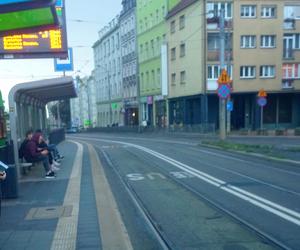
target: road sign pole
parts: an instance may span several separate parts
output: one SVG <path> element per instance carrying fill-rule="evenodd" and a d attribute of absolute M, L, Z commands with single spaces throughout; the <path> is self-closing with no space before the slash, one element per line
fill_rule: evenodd
<path fill-rule="evenodd" d="M 226 108 L 227 115 L 226 119 L 227 117 L 227 132 L 228 134 L 231 130 L 231 111 L 227 109 Z M 226 107 L 227 105 L 230 101 L 230 99 L 228 99 L 227 102 Z"/>
<path fill-rule="evenodd" d="M 225 67 L 225 25 L 224 20 L 225 12 L 224 8 L 221 8 L 220 13 L 220 67 L 222 71 Z M 225 99 L 221 98 L 219 102 L 220 102 L 219 119 L 220 139 L 221 140 L 225 140 L 226 138 L 226 103 Z"/>
<path fill-rule="evenodd" d="M 262 105 L 261 108 L 261 118 L 260 129 L 263 130 L 263 111 L 264 107 Z"/>

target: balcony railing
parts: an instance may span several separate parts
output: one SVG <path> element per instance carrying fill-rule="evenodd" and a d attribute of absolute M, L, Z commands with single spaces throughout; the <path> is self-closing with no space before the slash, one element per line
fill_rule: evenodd
<path fill-rule="evenodd" d="M 207 61 L 219 61 L 220 57 L 220 51 L 218 50 L 212 50 L 207 52 Z M 228 60 L 228 56 L 230 61 L 234 60 L 233 59 L 233 55 L 232 51 L 226 51 L 225 54 L 225 60 Z"/>
<path fill-rule="evenodd" d="M 294 88 L 293 80 L 282 80 L 282 89 L 290 89 Z"/>
<path fill-rule="evenodd" d="M 296 25 L 296 23 L 295 19 L 291 18 L 286 18 L 284 21 L 284 29 L 295 29 Z"/>
<path fill-rule="evenodd" d="M 207 18 L 207 29 L 218 29 L 220 28 L 220 24 L 219 17 L 213 17 L 211 18 Z M 232 19 L 228 19 L 224 21 L 225 28 L 229 29 L 232 29 L 233 28 L 233 24 Z"/>

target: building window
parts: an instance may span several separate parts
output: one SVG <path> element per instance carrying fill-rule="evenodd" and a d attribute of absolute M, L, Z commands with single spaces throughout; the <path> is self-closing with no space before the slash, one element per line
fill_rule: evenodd
<path fill-rule="evenodd" d="M 300 64 L 283 64 L 282 73 L 282 78 L 285 79 L 300 79 Z"/>
<path fill-rule="evenodd" d="M 274 78 L 275 76 L 275 66 L 264 65 L 260 67 L 260 77 L 263 78 Z"/>
<path fill-rule="evenodd" d="M 180 57 L 184 57 L 186 53 L 186 50 L 185 43 L 182 43 L 180 46 Z"/>
<path fill-rule="evenodd" d="M 207 16 L 208 19 L 213 18 L 218 16 L 219 11 L 223 8 L 225 11 L 225 19 L 232 19 L 232 3 L 228 2 L 216 2 L 212 3 L 207 3 L 206 6 L 206 13 L 208 13 Z"/>
<path fill-rule="evenodd" d="M 175 60 L 176 58 L 176 48 L 172 48 L 171 51 L 171 60 Z"/>
<path fill-rule="evenodd" d="M 255 48 L 256 46 L 256 36 L 250 35 L 244 35 L 242 36 L 241 37 L 241 48 Z"/>
<path fill-rule="evenodd" d="M 208 65 L 207 79 L 210 80 L 217 80 L 219 77 L 221 73 L 220 65 Z M 232 77 L 232 72 L 233 68 L 231 64 L 229 67 L 226 64 L 225 69 L 226 69 L 229 76 Z"/>
<path fill-rule="evenodd" d="M 172 73 L 171 76 L 171 83 L 172 85 L 176 85 L 176 73 Z"/>
<path fill-rule="evenodd" d="M 241 8 L 241 17 L 244 18 L 255 18 L 256 16 L 256 5 L 242 5 Z"/>
<path fill-rule="evenodd" d="M 284 6 L 284 19 L 300 19 L 300 5 L 287 5 L 289 6 Z"/>
<path fill-rule="evenodd" d="M 180 74 L 180 83 L 183 84 L 186 82 L 186 71 L 181 71 Z"/>
<path fill-rule="evenodd" d="M 276 16 L 276 7 L 274 6 L 262 6 L 261 13 L 261 17 L 264 18 L 275 18 Z"/>
<path fill-rule="evenodd" d="M 240 78 L 245 78 L 243 79 L 250 78 L 255 78 L 256 74 L 256 70 L 255 66 L 241 66 L 240 69 Z"/>
<path fill-rule="evenodd" d="M 172 22 L 171 20 L 170 27 L 171 33 L 175 33 L 175 27 L 176 23 L 174 19 Z"/>
<path fill-rule="evenodd" d="M 182 29 L 185 27 L 185 15 L 181 15 L 183 16 L 180 16 L 179 21 L 179 28 Z"/>
<path fill-rule="evenodd" d="M 160 85 L 161 81 L 161 72 L 159 68 L 157 70 L 157 85 Z"/>
<path fill-rule="evenodd" d="M 219 48 L 220 42 L 220 38 L 219 34 L 215 33 L 209 33 L 208 36 L 208 50 L 213 51 L 218 50 Z"/>
<path fill-rule="evenodd" d="M 261 38 L 261 48 L 275 48 L 276 44 L 276 36 L 274 35 L 262 35 Z"/>
<path fill-rule="evenodd" d="M 156 81 L 155 76 L 155 72 L 153 69 L 151 72 L 151 83 L 153 87 L 155 84 L 155 79 Z"/>

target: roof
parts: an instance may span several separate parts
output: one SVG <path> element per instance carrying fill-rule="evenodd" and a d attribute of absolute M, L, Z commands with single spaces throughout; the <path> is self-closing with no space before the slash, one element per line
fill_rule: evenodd
<path fill-rule="evenodd" d="M 46 104 L 51 101 L 60 100 L 64 99 L 78 97 L 74 85 L 73 78 L 68 76 L 69 77 L 63 77 L 43 80 L 23 83 L 15 85 L 10 91 L 9 95 L 17 102 L 21 95 L 23 96 L 31 98 L 41 102 L 42 103 Z"/>
<path fill-rule="evenodd" d="M 174 16 L 180 12 L 181 11 L 198 1 L 199 0 L 181 0 L 176 6 L 169 11 L 166 17 L 166 19 L 168 19 Z"/>

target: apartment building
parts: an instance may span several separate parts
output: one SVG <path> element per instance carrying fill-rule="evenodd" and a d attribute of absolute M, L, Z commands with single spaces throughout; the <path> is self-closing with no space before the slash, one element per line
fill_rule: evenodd
<path fill-rule="evenodd" d="M 233 81 L 232 86 L 232 99 L 234 106 L 231 116 L 231 128 L 236 129 L 244 128 L 253 129 L 260 128 L 260 108 L 257 103 L 257 95 L 260 88 L 268 92 L 267 104 L 264 108 L 263 123 L 266 128 L 291 127 L 300 126 L 300 100 L 299 96 L 300 88 L 299 68 L 300 52 L 300 1 L 236 0 L 234 1 L 207 1 L 206 5 L 207 11 L 207 23 L 206 27 L 207 37 L 207 90 L 212 93 L 216 91 L 218 86 L 216 81 L 220 73 L 219 60 L 220 39 L 219 35 L 220 27 L 220 11 L 222 7 L 225 11 L 226 49 L 225 57 L 227 70 Z M 217 107 L 208 102 L 209 109 L 217 111 Z"/>
<path fill-rule="evenodd" d="M 141 101 L 142 105 L 142 120 L 146 121 L 150 125 L 162 127 L 167 126 L 167 96 L 162 95 L 161 62 L 161 45 L 166 42 L 166 36 L 167 28 L 165 20 L 168 11 L 174 7 L 180 0 L 167 0 L 163 1 L 143 0 L 137 0 L 137 26 L 138 48 L 139 77 Z"/>
<path fill-rule="evenodd" d="M 169 120 L 170 126 L 187 125 L 193 125 L 205 123 L 206 119 L 205 90 L 205 55 L 205 44 L 203 28 L 205 23 L 205 13 L 206 9 L 203 1 L 195 0 L 183 0 L 171 10 L 170 10 L 166 18 L 167 26 L 168 62 L 168 69 L 169 79 L 168 83 L 169 93 Z"/>
<path fill-rule="evenodd" d="M 122 77 L 121 53 L 120 36 L 120 26 L 119 15 L 109 23 L 109 24 L 99 31 L 99 40 L 93 45 L 94 53 L 95 71 L 95 76 L 97 96 L 97 116 L 98 126 L 102 127 L 111 126 L 120 126 L 124 125 L 124 117 Z"/>
<path fill-rule="evenodd" d="M 122 3 L 123 8 L 120 15 L 120 34 L 122 65 L 123 96 L 124 116 L 124 124 L 127 126 L 131 126 L 138 125 L 139 119 L 139 112 L 137 96 L 138 87 L 137 84 L 137 55 L 136 22 L 136 0 L 123 0 Z"/>

